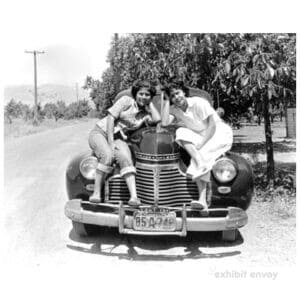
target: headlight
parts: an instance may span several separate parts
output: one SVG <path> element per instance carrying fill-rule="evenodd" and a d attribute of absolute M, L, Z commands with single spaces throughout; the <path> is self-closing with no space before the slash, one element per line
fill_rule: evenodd
<path fill-rule="evenodd" d="M 216 179 L 221 182 L 223 183 L 231 181 L 232 179 L 236 177 L 237 173 L 237 170 L 233 161 L 227 158 L 220 158 L 213 167 L 213 173 Z"/>
<path fill-rule="evenodd" d="M 97 166 L 98 163 L 97 158 L 91 156 L 91 157 L 86 158 L 81 161 L 80 166 L 80 171 L 83 176 L 88 179 L 90 179 L 90 180 L 95 178 L 95 174 Z"/>

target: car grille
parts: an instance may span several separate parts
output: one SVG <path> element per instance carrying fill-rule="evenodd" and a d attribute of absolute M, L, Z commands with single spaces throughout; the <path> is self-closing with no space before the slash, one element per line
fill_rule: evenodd
<path fill-rule="evenodd" d="M 137 193 L 139 198 L 143 204 L 168 206 L 172 207 L 181 206 L 184 204 L 189 204 L 191 200 L 195 200 L 198 199 L 198 190 L 196 184 L 189 178 L 188 178 L 179 170 L 178 163 L 171 165 L 151 165 L 139 164 L 137 161 L 136 168 L 137 172 L 136 177 L 136 181 Z M 130 196 L 125 180 L 118 175 L 111 178 L 108 182 L 107 201 L 109 202 L 122 201 L 127 204 Z"/>

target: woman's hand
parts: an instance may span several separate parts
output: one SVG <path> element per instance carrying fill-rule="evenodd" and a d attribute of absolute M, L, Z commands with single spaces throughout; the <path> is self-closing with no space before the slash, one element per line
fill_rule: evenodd
<path fill-rule="evenodd" d="M 152 101 L 151 101 L 148 106 L 150 115 L 151 115 L 151 123 L 154 123 L 155 124 L 161 121 L 161 117 L 159 112 L 157 110 Z"/>
<path fill-rule="evenodd" d="M 120 134 L 122 137 L 122 139 L 126 141 L 128 138 L 128 136 L 124 133 L 122 129 L 120 130 Z"/>
<path fill-rule="evenodd" d="M 181 116 L 183 116 L 183 111 L 179 108 L 173 105 L 171 105 L 170 108 L 170 114 L 174 115 L 177 119 L 180 119 Z"/>

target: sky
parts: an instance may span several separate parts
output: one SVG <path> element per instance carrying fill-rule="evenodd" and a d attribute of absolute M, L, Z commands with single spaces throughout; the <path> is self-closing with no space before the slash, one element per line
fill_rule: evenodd
<path fill-rule="evenodd" d="M 282 6 L 270 15 L 266 15 L 263 5 L 260 1 L 253 0 L 251 6 L 247 6 L 247 14 L 236 13 L 231 9 L 228 14 L 226 10 L 233 2 L 238 9 L 238 0 L 220 1 L 216 7 L 211 3 L 205 5 L 196 1 L 186 0 L 183 8 L 181 1 L 173 0 L 171 7 L 167 1 L 153 0 L 142 5 L 142 1 L 135 0 L 119 1 L 115 0 L 105 1 L 87 0 L 83 1 L 49 0 L 40 1 L 32 0 L 2 0 L 0 4 L 0 25 L 2 45 L 0 58 L 1 66 L 0 71 L 3 75 L 1 79 L 1 85 L 10 85 L 33 84 L 33 54 L 24 54 L 25 50 L 37 50 L 46 52 L 37 56 L 38 68 L 38 84 L 52 83 L 68 85 L 83 84 L 87 74 L 99 80 L 102 73 L 108 66 L 106 59 L 113 33 L 144 32 L 225 32 L 247 31 L 271 32 L 277 29 L 273 24 L 280 25 L 286 33 L 294 31 L 282 26 L 286 23 L 273 22 L 269 25 L 267 17 L 277 18 L 287 13 L 292 21 L 294 12 L 288 5 Z M 256 25 L 260 19 L 265 28 L 257 26 L 247 27 L 247 16 L 252 20 L 255 15 Z M 255 9 L 258 2 L 261 9 Z M 181 3 L 176 5 L 176 1 Z M 296 21 L 298 16 L 294 16 Z"/>
<path fill-rule="evenodd" d="M 86 44 L 79 43 L 75 40 L 66 41 L 50 40 L 44 43 L 38 43 L 34 44 L 28 43 L 16 45 L 10 66 L 6 75 L 7 84 L 33 84 L 34 69 L 33 54 L 25 54 L 23 49 L 31 51 L 33 50 L 44 51 L 44 54 L 37 55 L 37 67 L 38 81 L 40 84 L 51 83 L 67 85 L 73 85 L 76 81 L 81 85 L 88 74 L 96 78 L 100 78 L 102 73 L 108 66 L 106 61 L 106 57 L 110 42 L 111 34 L 101 34 L 91 48 Z"/>
<path fill-rule="evenodd" d="M 38 84 L 44 84 L 49 83 L 67 85 L 73 85 L 77 83 L 82 86 L 87 75 L 100 79 L 102 73 L 108 66 L 106 59 L 113 33 L 99 33 L 96 38 L 87 34 L 83 39 L 79 39 L 76 34 L 67 36 L 59 35 L 44 37 L 37 37 L 31 32 L 27 32 L 28 39 L 17 39 L 13 41 L 13 45 L 6 54 L 7 59 L 5 62 L 5 76 L 3 82 L 5 86 L 10 85 L 14 85 L 33 84 L 34 76 L 34 65 L 33 54 L 24 53 L 32 50 L 44 51 L 44 54 L 37 55 L 37 68 Z M 76 33 L 76 28 L 73 29 Z"/>
<path fill-rule="evenodd" d="M 93 10 L 92 5 L 96 4 L 92 1 L 59 1 L 55 0 L 49 1 L 35 1 L 31 0 L 23 1 L 10 0 L 0 2 L 0 25 L 2 45 L 1 50 L 1 86 L 33 84 L 34 80 L 33 54 L 26 54 L 25 50 L 29 51 L 36 50 L 46 52 L 37 56 L 37 68 L 38 84 L 54 83 L 66 85 L 83 84 L 87 74 L 100 80 L 102 72 L 108 67 L 106 59 L 114 31 L 110 31 L 110 26 L 105 27 L 104 14 L 105 6 L 98 6 Z"/>

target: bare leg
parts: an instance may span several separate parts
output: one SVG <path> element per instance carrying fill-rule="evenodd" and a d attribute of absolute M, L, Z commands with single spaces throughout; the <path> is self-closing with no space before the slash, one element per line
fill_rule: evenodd
<path fill-rule="evenodd" d="M 95 178 L 94 189 L 93 194 L 91 195 L 89 199 L 90 201 L 95 203 L 99 203 L 102 201 L 101 196 L 101 192 L 102 186 L 104 182 L 105 176 L 106 174 L 103 172 L 97 169 L 96 170 Z"/>
<path fill-rule="evenodd" d="M 181 141 L 181 142 L 183 146 L 189 154 L 194 161 L 195 161 L 197 168 L 201 167 L 199 156 L 199 155 L 196 148 L 192 143 L 184 141 Z"/>
<path fill-rule="evenodd" d="M 206 196 L 207 182 L 204 181 L 198 178 L 197 180 L 196 178 L 196 183 L 198 188 L 199 196 L 199 203 L 204 206 L 203 207 L 205 210 L 207 207 Z"/>
<path fill-rule="evenodd" d="M 128 188 L 129 189 L 130 197 L 128 204 L 133 206 L 137 206 L 140 205 L 140 201 L 137 197 L 136 187 L 135 174 L 131 173 L 127 173 L 129 174 L 124 175 L 125 180 Z"/>
<path fill-rule="evenodd" d="M 197 185 L 198 189 L 199 197 L 198 201 L 192 201 L 191 203 L 191 207 L 197 209 L 202 209 L 207 210 L 208 206 L 207 201 L 207 193 L 208 183 L 210 179 L 210 173 L 206 173 L 204 176 L 196 178 L 195 181 Z"/>

